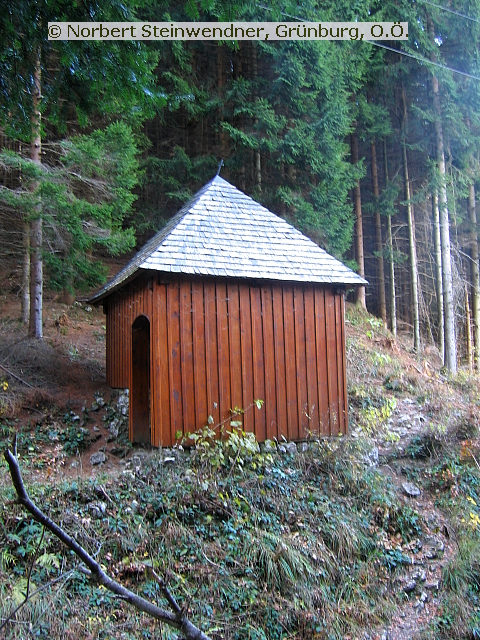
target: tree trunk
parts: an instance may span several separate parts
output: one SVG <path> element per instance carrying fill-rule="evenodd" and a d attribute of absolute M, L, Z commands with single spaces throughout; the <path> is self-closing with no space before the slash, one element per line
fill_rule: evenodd
<path fill-rule="evenodd" d="M 222 104 L 225 104 L 224 94 L 225 76 L 225 53 L 223 44 L 218 44 L 217 49 L 217 88 Z M 228 148 L 226 132 L 220 124 L 223 119 L 223 114 L 222 107 L 217 108 L 217 121 L 219 124 L 219 151 L 220 159 L 226 160 L 227 155 L 227 148 Z M 225 176 L 228 176 L 228 172 L 224 171 Z"/>
<path fill-rule="evenodd" d="M 363 227 L 361 203 L 361 198 L 360 179 L 355 183 L 354 192 L 354 206 L 356 222 L 355 231 L 355 256 L 358 267 L 358 272 L 361 277 L 365 278 L 364 254 L 363 231 Z M 358 138 L 355 130 L 351 135 L 351 152 L 352 162 L 355 166 L 359 161 L 358 146 Z M 366 292 L 364 284 L 356 287 L 356 302 L 364 309 L 366 309 Z"/>
<path fill-rule="evenodd" d="M 258 148 L 255 152 L 255 183 L 258 190 L 259 191 L 261 191 L 262 187 L 261 159 L 261 154 L 259 149 Z"/>
<path fill-rule="evenodd" d="M 383 247 L 381 223 L 381 219 L 378 202 L 379 198 L 378 172 L 377 163 L 376 148 L 375 141 L 371 141 L 371 163 L 374 203 L 375 249 L 377 261 L 378 279 L 378 295 L 380 315 L 384 324 L 387 324 L 386 302 L 385 295 L 385 280 L 383 254 Z"/>
<path fill-rule="evenodd" d="M 390 313 L 391 331 L 395 337 L 397 334 L 397 320 L 395 286 L 395 270 L 394 266 L 393 243 L 392 232 L 391 215 L 388 215 L 387 222 L 387 239 L 389 256 L 390 294 Z M 385 176 L 386 185 L 389 181 L 388 172 L 388 165 L 386 139 L 384 137 L 384 154 Z"/>
<path fill-rule="evenodd" d="M 446 174 L 443 133 L 441 114 L 441 107 L 438 78 L 432 73 L 432 92 L 435 122 L 437 164 L 441 182 L 439 192 L 440 225 L 441 243 L 444 308 L 445 330 L 445 365 L 450 373 L 457 374 L 457 361 L 455 327 L 455 314 L 453 290 L 452 265 L 450 243 L 450 231 L 446 181 Z M 429 21 L 428 28 L 433 42 L 433 24 Z M 432 60 L 435 57 L 432 51 Z"/>
<path fill-rule="evenodd" d="M 42 228 L 41 206 L 39 205 L 33 213 L 31 224 L 30 242 L 31 254 L 30 293 L 30 308 L 29 331 L 29 337 L 42 338 L 43 334 L 42 321 L 43 291 Z M 41 115 L 40 111 L 41 91 L 40 55 L 38 52 L 34 74 L 33 109 L 31 119 L 31 158 L 33 162 L 41 163 Z"/>
<path fill-rule="evenodd" d="M 441 245 L 443 293 L 444 300 L 445 338 L 445 363 L 449 371 L 454 375 L 457 370 L 456 339 L 455 334 L 455 316 L 450 241 L 449 217 L 445 176 L 446 172 L 445 165 L 442 124 L 440 118 L 440 101 L 438 79 L 432 75 L 432 84 L 435 109 L 437 118 L 435 122 L 438 167 L 442 181 L 439 192 L 439 210 Z"/>
<path fill-rule="evenodd" d="M 262 191 L 262 182 L 261 159 L 261 152 L 259 147 L 254 150 L 254 173 L 255 185 L 258 191 Z M 257 82 L 258 74 L 257 48 L 255 43 L 253 43 L 252 52 L 253 73 L 254 79 L 254 83 Z M 255 83 L 254 97 L 255 101 L 259 100 L 258 99 L 258 92 L 257 94 L 256 84 Z M 258 125 L 258 120 L 259 119 L 255 118 L 255 125 Z M 258 139 L 260 136 L 258 133 Z"/>
<path fill-rule="evenodd" d="M 411 193 L 408 170 L 406 142 L 406 127 L 407 115 L 405 89 L 402 90 L 403 108 L 403 124 L 404 134 L 402 142 L 403 162 L 404 170 L 405 198 L 407 201 L 407 216 L 408 224 L 409 246 L 411 280 L 413 304 L 413 325 L 414 349 L 417 353 L 420 349 L 420 329 L 419 306 L 418 279 L 418 272 L 415 233 L 415 227 L 413 205 L 411 201 Z"/>
<path fill-rule="evenodd" d="M 401 310 L 400 317 L 411 326 L 413 326 L 413 322 L 411 304 L 411 296 L 410 275 L 408 272 L 408 268 L 404 267 L 401 271 Z"/>
<path fill-rule="evenodd" d="M 22 322 L 26 325 L 29 323 L 30 311 L 30 223 L 25 218 L 23 226 L 23 249 L 22 272 L 22 286 L 21 309 Z"/>
<path fill-rule="evenodd" d="M 479 256 L 477 227 L 476 206 L 475 187 L 473 183 L 469 186 L 469 196 L 468 200 L 469 218 L 471 226 L 471 237 L 470 239 L 472 287 L 472 311 L 473 327 L 474 349 L 474 363 L 475 369 L 480 370 L 480 279 Z"/>
<path fill-rule="evenodd" d="M 229 65 L 231 68 L 232 75 L 234 80 L 238 80 L 238 78 L 242 76 L 242 62 L 243 42 L 238 40 L 237 44 L 238 48 L 230 53 Z M 241 154 L 241 165 L 239 170 L 240 174 L 240 190 L 245 191 L 247 187 L 247 168 L 249 164 L 250 155 L 249 150 L 244 148 Z M 247 126 L 245 116 L 238 116 L 237 122 L 240 129 L 242 129 Z"/>
<path fill-rule="evenodd" d="M 285 177 L 286 173 L 285 170 L 285 164 L 283 160 L 282 160 L 279 168 L 281 183 L 283 185 L 285 185 Z M 281 217 L 285 217 L 286 215 L 286 205 L 284 200 L 283 197 L 280 201 L 279 206 L 279 212 Z"/>
<path fill-rule="evenodd" d="M 436 286 L 438 317 L 438 340 L 439 348 L 442 360 L 442 364 L 445 364 L 444 320 L 443 282 L 442 271 L 442 265 L 441 242 L 438 197 L 435 192 L 432 196 L 432 200 L 434 224 L 434 248 L 435 256 L 436 278 Z"/>
<path fill-rule="evenodd" d="M 465 306 L 466 316 L 465 329 L 466 333 L 467 353 L 467 361 L 470 371 L 473 371 L 473 365 L 474 361 L 473 352 L 473 347 L 471 333 L 471 314 L 470 309 L 468 287 L 466 282 L 465 284 Z"/>

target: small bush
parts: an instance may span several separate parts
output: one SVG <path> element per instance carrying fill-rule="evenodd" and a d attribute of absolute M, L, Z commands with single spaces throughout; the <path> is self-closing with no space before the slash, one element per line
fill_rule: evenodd
<path fill-rule="evenodd" d="M 415 436 L 410 441 L 406 450 L 406 454 L 413 459 L 420 459 L 424 460 L 433 457 L 438 457 L 444 448 L 443 444 L 435 434 L 431 432 L 426 432 Z"/>

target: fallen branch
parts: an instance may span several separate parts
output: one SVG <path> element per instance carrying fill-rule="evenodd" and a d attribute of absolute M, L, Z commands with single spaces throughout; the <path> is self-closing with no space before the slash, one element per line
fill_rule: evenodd
<path fill-rule="evenodd" d="M 413 363 L 412 363 L 409 365 L 419 373 L 419 374 L 424 375 L 425 375 L 423 371 Z"/>
<path fill-rule="evenodd" d="M 14 454 L 8 449 L 3 453 L 9 467 L 11 477 L 17 496 L 17 501 L 31 514 L 34 519 L 52 533 L 80 558 L 87 568 L 89 577 L 139 610 L 164 623 L 180 631 L 184 640 L 209 640 L 211 639 L 186 618 L 181 608 L 164 584 L 163 592 L 173 610 L 173 613 L 158 606 L 139 596 L 111 578 L 103 571 L 100 565 L 79 543 L 41 511 L 30 498 L 23 482 L 19 465 Z"/>
<path fill-rule="evenodd" d="M 4 366 L 0 364 L 0 368 L 7 373 L 7 374 L 28 387 L 34 389 L 35 387 L 15 374 L 5 367 Z"/>
<path fill-rule="evenodd" d="M 471 455 L 478 469 L 480 470 L 480 465 L 476 458 L 473 454 L 472 452 Z"/>

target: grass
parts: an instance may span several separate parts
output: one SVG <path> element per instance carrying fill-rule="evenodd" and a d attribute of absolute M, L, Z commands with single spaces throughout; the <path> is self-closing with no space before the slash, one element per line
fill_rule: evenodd
<path fill-rule="evenodd" d="M 422 442 L 414 443 L 413 450 L 417 458 L 427 457 L 430 461 L 424 472 L 424 487 L 436 497 L 436 502 L 448 523 L 449 535 L 455 541 L 455 553 L 443 567 L 442 576 L 442 587 L 439 594 L 439 613 L 425 632 L 423 637 L 436 640 L 480 638 L 480 469 L 474 455 L 458 437 L 459 432 L 463 434 L 465 423 L 463 418 L 445 435 L 440 447 L 437 439 L 425 438 Z"/>
<path fill-rule="evenodd" d="M 418 512 L 414 502 L 405 501 L 383 471 L 370 466 L 376 442 L 384 442 L 390 420 L 405 399 L 430 421 L 400 454 L 394 447 L 387 461 L 431 498 L 447 527 L 456 552 L 445 562 L 439 592 L 435 596 L 438 612 L 423 631 L 422 639 L 480 638 L 480 480 L 478 432 L 480 398 L 478 379 L 463 371 L 453 380 L 431 372 L 424 375 L 422 361 L 412 359 L 409 349 L 397 348 L 381 323 L 353 307 L 347 317 L 350 327 L 347 348 L 351 428 L 361 432 L 358 438 L 311 440 L 306 451 L 295 456 L 259 452 L 256 443 L 238 439 L 227 445 L 211 440 L 207 429 L 194 453 L 179 452 L 176 464 L 163 464 L 163 451 L 117 475 L 100 475 L 92 480 L 38 481 L 39 471 L 49 466 L 45 451 L 57 442 L 63 454 L 88 444 L 81 430 L 89 412 L 74 422 L 70 412 L 27 428 L 0 408 L 0 441 L 6 443 L 17 432 L 22 468 L 32 497 L 102 562 L 112 576 L 148 598 L 165 605 L 156 582 L 150 577 L 149 566 L 164 577 L 178 601 L 187 609 L 190 617 L 215 640 L 354 639 L 383 630 L 407 598 L 400 585 L 420 551 L 429 513 Z M 43 534 L 20 507 L 11 503 L 14 497 L 4 461 L 0 460 L 0 618 L 5 618 L 22 596 L 30 566 L 34 585 L 47 587 L 18 613 L 6 630 L 6 639 L 41 638 L 169 639 L 176 636 L 91 583 L 75 569 L 76 561 L 52 536 Z M 0 388 L 0 398 L 5 404 L 12 390 Z M 39 398 L 28 403 L 34 407 L 43 406 Z M 101 501 L 106 513 L 92 508 Z"/>
<path fill-rule="evenodd" d="M 253 457 L 243 468 L 213 467 L 205 490 L 206 462 L 187 455 L 175 466 L 162 466 L 160 452 L 138 476 L 123 476 L 100 485 L 93 481 L 31 486 L 32 497 L 40 501 L 52 518 L 64 523 L 90 551 L 98 554 L 116 577 L 145 596 L 161 601 L 157 584 L 149 578 L 145 562 L 164 575 L 179 601 L 190 608 L 192 618 L 214 638 L 344 638 L 362 627 L 385 621 L 396 604 L 390 587 L 396 568 L 389 560 L 391 551 L 385 543 L 401 531 L 405 542 L 418 531 L 400 524 L 404 508 L 391 492 L 384 490 L 378 473 L 359 462 L 362 445 L 348 441 L 320 441 L 298 456 Z M 86 637 L 154 638 L 155 624 L 143 618 L 125 606 L 103 590 L 90 585 L 82 574 L 75 573 L 64 586 L 61 582 L 50 587 L 17 615 L 5 638 L 22 638 L 27 622 L 37 637 L 68 637 L 77 626 Z M 21 593 L 41 532 L 18 506 L 10 506 L 0 531 L 2 553 L 0 580 L 1 597 L 0 618 L 14 607 L 13 593 Z M 52 536 L 45 536 L 40 553 L 51 560 L 33 564 L 32 579 L 39 586 L 72 568 L 74 560 Z M 94 518 L 89 504 L 109 496 L 105 517 Z M 6 504 L 13 496 L 2 466 L 1 501 Z M 388 504 L 389 518 L 379 518 L 379 511 Z M 197 464 L 202 464 L 201 483 L 197 478 Z M 39 613 L 49 608 L 49 616 Z M 133 500 L 139 505 L 132 511 Z"/>

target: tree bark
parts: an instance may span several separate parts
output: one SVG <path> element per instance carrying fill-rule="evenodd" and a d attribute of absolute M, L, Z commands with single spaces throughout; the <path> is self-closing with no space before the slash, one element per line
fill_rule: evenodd
<path fill-rule="evenodd" d="M 261 191 L 262 187 L 262 183 L 261 160 L 261 154 L 259 149 L 258 148 L 255 152 L 255 183 L 258 190 L 259 191 Z"/>
<path fill-rule="evenodd" d="M 395 274 L 393 249 L 392 226 L 391 215 L 388 215 L 387 222 L 387 238 L 389 257 L 389 264 L 390 286 L 389 292 L 390 294 L 390 315 L 391 331 L 395 337 L 397 334 L 397 315 L 396 306 L 395 283 Z M 385 181 L 387 185 L 389 181 L 388 164 L 386 140 L 385 137 L 383 141 L 384 147 Z"/>
<path fill-rule="evenodd" d="M 262 177 L 261 156 L 261 152 L 259 147 L 254 150 L 254 171 L 255 185 L 258 191 L 262 191 Z M 252 51 L 252 63 L 253 69 L 254 83 L 256 83 L 258 75 L 258 71 L 257 48 L 255 43 L 251 43 L 253 44 Z M 258 93 L 255 87 L 254 94 L 254 98 L 256 102 L 258 99 Z M 258 118 L 255 118 L 255 125 L 258 125 Z"/>
<path fill-rule="evenodd" d="M 40 204 L 32 214 L 32 219 L 30 225 L 30 258 L 31 262 L 30 275 L 30 302 L 29 337 L 43 338 L 42 316 L 43 298 L 43 292 L 42 227 L 41 208 Z M 34 74 L 33 107 L 31 119 L 31 158 L 33 162 L 41 164 L 41 115 L 40 111 L 41 91 L 41 80 L 40 53 L 38 52 Z"/>
<path fill-rule="evenodd" d="M 471 183 L 469 189 L 468 207 L 469 213 L 469 220 L 471 225 L 470 240 L 471 264 L 472 290 L 472 307 L 474 354 L 474 368 L 480 370 L 480 276 L 479 257 L 476 209 L 475 185 Z"/>
<path fill-rule="evenodd" d="M 404 134 L 402 142 L 403 162 L 404 170 L 405 198 L 407 201 L 407 217 L 408 223 L 409 245 L 411 280 L 413 304 L 413 327 L 414 349 L 417 353 L 420 349 L 420 329 L 419 306 L 418 269 L 417 261 L 414 214 L 413 207 L 411 200 L 411 192 L 409 179 L 406 144 L 406 123 L 407 117 L 405 89 L 402 90 L 403 108 L 403 124 Z"/>
<path fill-rule="evenodd" d="M 23 228 L 23 249 L 22 272 L 22 286 L 21 309 L 22 322 L 26 325 L 29 323 L 30 311 L 30 224 L 28 220 L 24 219 Z"/>
<path fill-rule="evenodd" d="M 474 360 L 473 353 L 473 348 L 471 330 L 471 316 L 469 300 L 469 295 L 467 283 L 465 283 L 465 309 L 466 313 L 465 328 L 466 335 L 467 357 L 467 363 L 470 371 L 473 371 Z"/>
<path fill-rule="evenodd" d="M 374 139 L 371 142 L 371 163 L 374 203 L 375 246 L 376 257 L 377 261 L 378 281 L 377 285 L 380 315 L 384 324 L 387 325 L 387 318 L 385 292 L 385 276 L 384 271 L 383 248 L 381 219 L 378 202 L 379 198 L 378 171 L 377 164 L 376 145 Z"/>
<path fill-rule="evenodd" d="M 363 231 L 363 225 L 361 203 L 361 195 L 360 180 L 357 180 L 354 189 L 354 206 L 356 223 L 355 228 L 355 256 L 358 267 L 358 273 L 363 278 L 365 277 L 364 254 Z M 359 160 L 358 143 L 358 138 L 355 130 L 351 135 L 351 152 L 352 162 L 355 166 Z M 366 309 L 366 290 L 364 285 L 361 285 L 356 288 L 355 300 L 364 309 Z"/>
<path fill-rule="evenodd" d="M 435 127 L 436 133 L 437 163 L 442 181 L 439 192 L 439 211 L 441 246 L 442 262 L 442 275 L 444 304 L 445 364 L 448 370 L 454 375 L 457 370 L 457 361 L 455 327 L 455 316 L 450 241 L 450 234 L 449 217 L 445 176 L 446 175 L 442 124 L 440 118 L 440 101 L 438 79 L 432 75 L 433 100 L 436 114 Z"/>
<path fill-rule="evenodd" d="M 217 49 L 217 86 L 219 95 L 223 105 L 225 102 L 224 96 L 225 74 L 225 59 L 224 44 L 218 44 Z M 219 151 L 220 159 L 226 160 L 227 156 L 227 150 L 228 148 L 226 132 L 220 124 L 223 119 L 222 107 L 219 107 L 217 111 L 217 121 L 219 124 Z M 226 171 L 224 175 L 229 175 Z"/>
<path fill-rule="evenodd" d="M 445 364 L 444 320 L 443 282 L 442 271 L 441 236 L 440 231 L 440 225 L 438 201 L 438 196 L 435 192 L 432 196 L 433 219 L 434 225 L 434 249 L 435 257 L 436 279 L 436 289 L 438 316 L 438 339 L 439 349 L 442 360 L 442 364 Z"/>
<path fill-rule="evenodd" d="M 442 272 L 444 304 L 445 364 L 450 373 L 457 374 L 457 359 L 455 325 L 455 312 L 453 290 L 452 265 L 450 243 L 450 229 L 446 182 L 446 174 L 443 133 L 441 114 L 441 107 L 438 78 L 433 74 L 431 78 L 435 123 L 437 165 L 441 181 L 438 197 L 439 201 L 439 211 L 442 261 Z M 428 28 L 433 41 L 433 24 L 429 21 Z"/>

